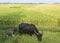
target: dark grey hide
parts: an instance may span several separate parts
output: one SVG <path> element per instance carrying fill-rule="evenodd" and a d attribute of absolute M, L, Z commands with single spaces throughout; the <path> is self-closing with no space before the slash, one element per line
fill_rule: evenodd
<path fill-rule="evenodd" d="M 39 33 L 39 32 L 35 25 L 34 24 L 22 23 L 19 25 L 19 32 L 20 34 L 24 34 L 25 33 L 30 35 L 30 36 L 34 34 L 35 34 L 40 42 L 42 39 L 42 33 Z"/>

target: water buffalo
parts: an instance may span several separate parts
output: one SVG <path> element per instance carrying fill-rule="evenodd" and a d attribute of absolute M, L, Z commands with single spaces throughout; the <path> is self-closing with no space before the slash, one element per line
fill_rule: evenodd
<path fill-rule="evenodd" d="M 6 37 L 11 36 L 15 36 L 13 34 L 18 30 L 16 29 L 12 29 L 10 28 L 5 31 L 5 35 Z"/>
<path fill-rule="evenodd" d="M 39 33 L 39 32 L 34 24 L 22 23 L 20 24 L 19 25 L 19 33 L 21 34 L 26 33 L 30 35 L 31 35 L 35 34 L 40 42 L 42 39 L 42 33 Z"/>

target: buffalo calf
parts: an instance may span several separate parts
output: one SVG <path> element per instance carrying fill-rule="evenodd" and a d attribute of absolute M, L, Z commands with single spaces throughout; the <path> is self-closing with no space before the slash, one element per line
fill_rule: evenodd
<path fill-rule="evenodd" d="M 11 36 L 15 36 L 13 34 L 18 30 L 16 29 L 10 29 L 10 28 L 5 31 L 5 36 L 8 36 L 6 37 Z"/>

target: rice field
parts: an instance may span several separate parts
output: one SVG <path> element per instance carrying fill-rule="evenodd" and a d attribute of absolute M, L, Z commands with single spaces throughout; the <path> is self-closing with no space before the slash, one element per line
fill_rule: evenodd
<path fill-rule="evenodd" d="M 60 4 L 0 4 L 0 43 L 60 43 Z M 35 35 L 31 36 L 30 36 L 26 34 L 21 35 L 20 36 L 17 32 L 14 37 L 9 36 L 7 39 L 4 34 L 5 30 L 11 27 L 14 28 L 12 27 L 17 27 L 18 30 L 18 26 L 20 23 L 24 23 L 22 22 L 27 23 L 31 23 L 35 25 L 36 25 L 36 26 L 38 30 L 43 32 L 43 40 L 42 41 L 38 41 L 37 37 Z"/>

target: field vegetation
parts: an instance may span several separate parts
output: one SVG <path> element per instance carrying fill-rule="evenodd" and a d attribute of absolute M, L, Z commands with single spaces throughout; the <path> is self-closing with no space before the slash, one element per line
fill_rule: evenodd
<path fill-rule="evenodd" d="M 56 43 L 60 43 L 60 4 L 0 4 L 0 43 Z M 14 37 L 10 37 L 6 38 L 4 34 L 5 30 L 11 27 L 13 27 L 11 28 L 17 27 L 18 30 L 18 25 L 21 23 L 31 23 L 35 25 L 36 25 L 36 26 L 38 30 L 43 32 L 43 40 L 41 42 L 39 41 L 38 40 L 35 35 L 31 36 L 25 34 L 23 35 L 19 35 L 17 32 Z"/>

